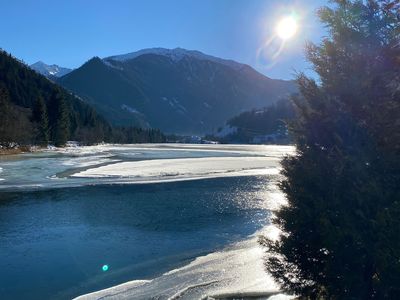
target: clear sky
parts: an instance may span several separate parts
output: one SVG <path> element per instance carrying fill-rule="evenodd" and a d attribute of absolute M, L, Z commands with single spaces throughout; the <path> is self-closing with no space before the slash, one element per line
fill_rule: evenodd
<path fill-rule="evenodd" d="M 201 51 L 208 54 L 248 64 L 270 77 L 274 78 L 291 79 L 296 71 L 307 71 L 308 66 L 304 59 L 303 51 L 305 40 L 318 42 L 323 35 L 323 29 L 315 16 L 315 9 L 322 5 L 326 5 L 327 1 L 315 0 L 165 0 L 44 0 L 10 0 L 1 2 L 0 35 L 0 47 L 29 64 L 41 60 L 49 64 L 56 64 L 66 67 L 75 68 L 94 56 L 104 57 L 112 55 L 132 52 L 143 48 L 156 47 L 174 48 L 178 47 Z M 274 36 L 276 24 L 281 17 L 294 12 L 299 20 L 299 30 L 294 38 L 287 41 L 279 51 L 282 42 Z"/>

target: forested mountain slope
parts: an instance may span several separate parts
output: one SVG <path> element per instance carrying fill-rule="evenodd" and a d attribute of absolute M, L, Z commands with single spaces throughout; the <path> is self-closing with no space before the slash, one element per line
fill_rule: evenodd
<path fill-rule="evenodd" d="M 4 145 L 14 142 L 24 144 L 37 144 L 46 145 L 50 141 L 59 146 L 65 145 L 66 141 L 71 139 L 86 143 L 106 141 L 125 142 L 148 141 L 162 141 L 162 134 L 157 130 L 145 130 L 130 128 L 114 128 L 89 105 L 72 94 L 31 69 L 23 63 L 4 51 L 0 51 L 0 143 Z"/>
<path fill-rule="evenodd" d="M 59 83 L 80 96 L 96 107 L 101 114 L 114 124 L 129 124 L 156 127 L 170 133 L 193 134 L 200 134 L 212 131 L 225 123 L 225 121 L 243 111 L 266 106 L 295 91 L 297 86 L 291 81 L 273 80 L 257 72 L 249 66 L 232 61 L 210 56 L 197 51 L 191 51 L 179 48 L 173 49 L 153 48 L 124 55 L 114 56 L 103 59 L 96 57 L 90 60 L 79 68 L 58 79 Z"/>

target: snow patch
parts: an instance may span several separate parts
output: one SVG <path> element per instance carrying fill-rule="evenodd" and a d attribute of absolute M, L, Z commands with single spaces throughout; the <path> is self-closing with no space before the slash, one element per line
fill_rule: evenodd
<path fill-rule="evenodd" d="M 72 175 L 74 177 L 99 178 L 128 178 L 138 182 L 171 179 L 176 180 L 202 178 L 211 178 L 223 176 L 244 176 L 255 175 L 276 174 L 277 170 L 276 165 L 280 158 L 250 157 L 211 157 L 207 158 L 192 158 L 170 159 L 160 159 L 140 161 L 135 161 L 121 162 L 99 167 L 89 169 Z"/>
<path fill-rule="evenodd" d="M 225 137 L 231 134 L 235 134 L 237 132 L 238 128 L 234 126 L 232 127 L 228 125 L 226 125 L 219 131 L 215 134 L 215 136 L 220 137 Z"/>
<path fill-rule="evenodd" d="M 125 104 L 123 104 L 122 106 L 121 104 L 121 109 L 125 110 L 131 113 L 133 113 L 142 114 L 139 111 Z"/>
<path fill-rule="evenodd" d="M 48 65 L 41 61 L 39 61 L 29 66 L 31 67 L 30 68 L 34 70 L 40 74 L 47 76 L 51 75 L 57 77 L 61 77 L 71 72 L 72 70 L 73 69 L 64 68 L 54 64 L 52 65 Z"/>
<path fill-rule="evenodd" d="M 104 64 L 112 68 L 119 70 L 123 70 L 123 67 L 121 66 L 119 66 L 112 62 L 114 61 L 110 60 L 112 61 L 108 60 L 102 60 Z"/>

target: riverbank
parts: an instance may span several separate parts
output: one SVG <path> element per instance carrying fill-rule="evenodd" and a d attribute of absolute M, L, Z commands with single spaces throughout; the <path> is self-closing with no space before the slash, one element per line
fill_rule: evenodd
<path fill-rule="evenodd" d="M 5 146 L 1 146 L 0 144 L 0 156 L 5 155 L 14 155 L 26 153 L 37 152 L 44 148 L 42 148 L 38 146 L 23 146 L 17 145 Z"/>
<path fill-rule="evenodd" d="M 244 299 L 287 300 L 295 297 L 283 294 L 271 277 L 265 272 L 263 262 L 264 251 L 257 241 L 257 234 L 266 234 L 273 229 L 268 226 L 259 232 L 253 235 L 248 239 L 229 246 L 223 250 L 211 253 L 207 255 L 198 257 L 188 264 L 180 268 L 172 270 L 160 276 L 150 280 L 135 280 L 102 290 L 77 297 L 75 300 L 120 299 L 148 299 L 152 298 L 163 299 L 213 299 L 218 300 Z"/>
<path fill-rule="evenodd" d="M 0 149 L 0 156 L 5 155 L 11 155 L 20 154 L 23 152 L 19 149 Z"/>

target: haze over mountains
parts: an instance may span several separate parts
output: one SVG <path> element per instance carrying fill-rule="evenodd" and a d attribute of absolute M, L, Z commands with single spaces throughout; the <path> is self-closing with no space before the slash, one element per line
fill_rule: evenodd
<path fill-rule="evenodd" d="M 223 59 L 204 54 L 198 51 L 192 51 L 179 48 L 173 49 L 153 48 L 122 55 L 111 56 L 103 59 L 94 57 L 78 68 L 61 77 L 53 79 L 54 80 L 92 105 L 106 118 L 113 124 L 122 125 L 129 125 L 159 128 L 168 133 L 191 134 L 202 134 L 214 131 L 227 120 L 241 112 L 252 109 L 264 107 L 296 91 L 296 84 L 291 81 L 277 80 L 271 79 L 259 73 L 249 66 L 230 60 Z"/>

